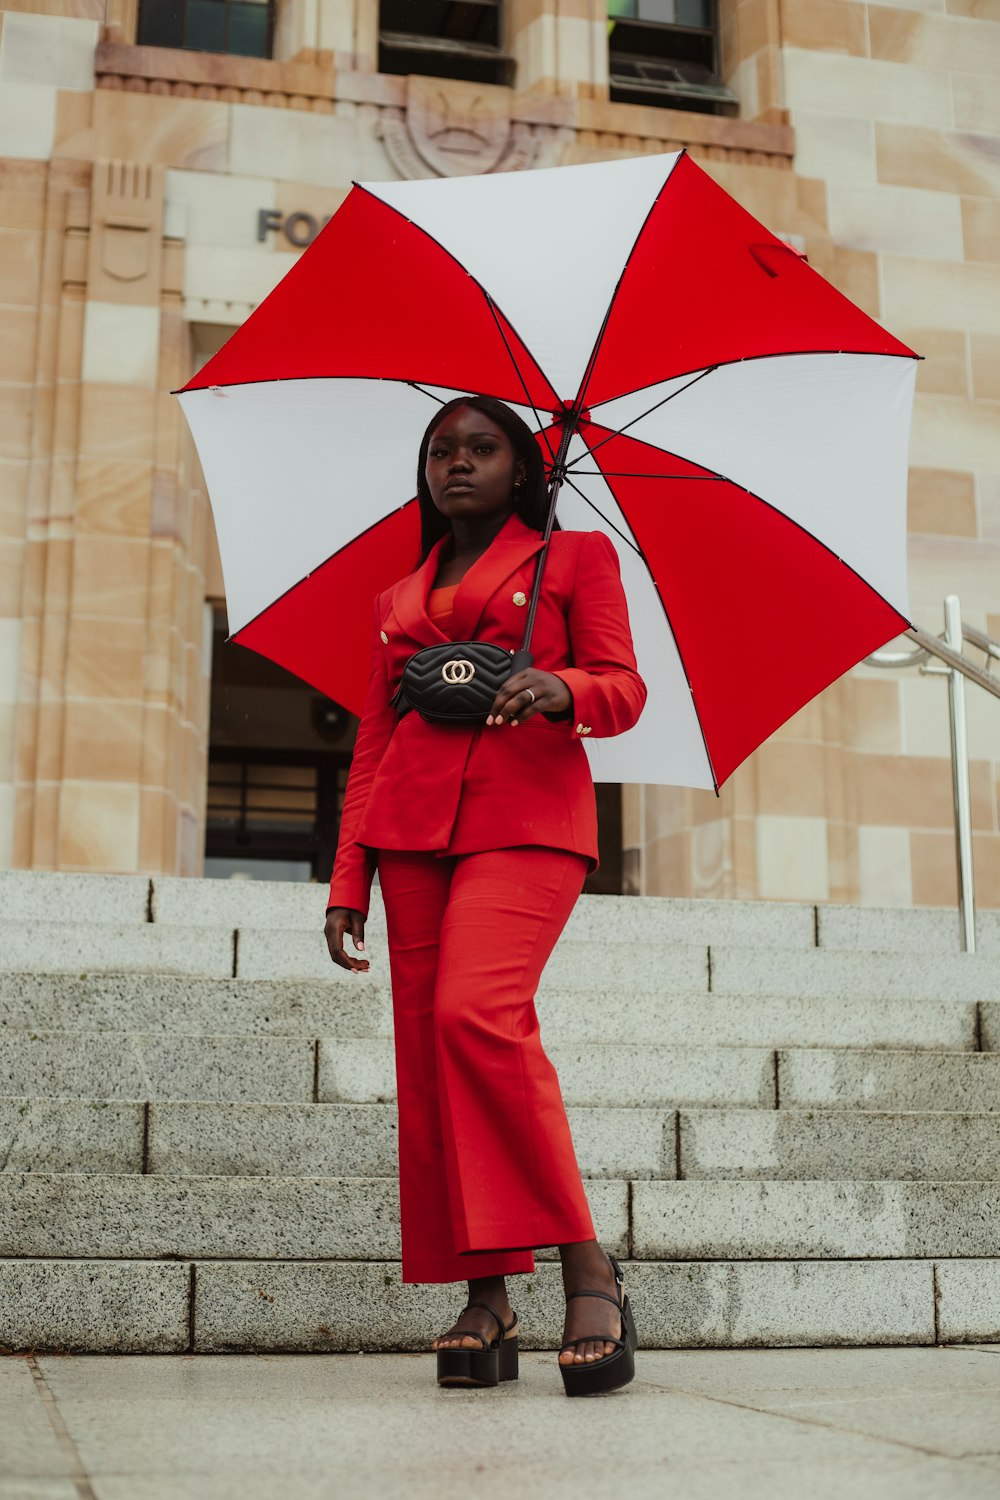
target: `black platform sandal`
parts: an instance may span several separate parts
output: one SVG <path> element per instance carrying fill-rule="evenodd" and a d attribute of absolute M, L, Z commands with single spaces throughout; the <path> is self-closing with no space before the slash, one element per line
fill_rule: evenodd
<path fill-rule="evenodd" d="M 489 1343 L 481 1333 L 455 1331 L 462 1337 L 478 1338 L 482 1348 L 453 1347 L 439 1348 L 437 1352 L 437 1383 L 442 1386 L 469 1386 L 492 1387 L 500 1382 L 518 1379 L 519 1326 L 516 1311 L 509 1325 L 505 1324 L 495 1309 L 483 1302 L 469 1302 L 462 1312 L 473 1308 L 482 1308 L 490 1312 L 500 1328 L 496 1338 Z"/>
<path fill-rule="evenodd" d="M 617 1284 L 617 1297 L 595 1290 L 580 1290 L 569 1293 L 566 1300 L 584 1296 L 601 1298 L 618 1307 L 621 1315 L 621 1329 L 619 1338 L 593 1333 L 563 1342 L 559 1354 L 580 1344 L 592 1341 L 614 1343 L 618 1348 L 590 1364 L 559 1364 L 567 1397 L 603 1393 L 625 1386 L 634 1379 L 634 1355 L 637 1344 L 637 1336 L 629 1299 L 623 1295 L 623 1274 L 615 1256 L 608 1254 Z"/>

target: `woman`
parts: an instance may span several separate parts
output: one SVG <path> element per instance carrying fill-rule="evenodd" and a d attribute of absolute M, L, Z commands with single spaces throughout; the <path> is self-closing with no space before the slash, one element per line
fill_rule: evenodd
<path fill-rule="evenodd" d="M 604 533 L 557 531 L 552 535 L 532 641 L 535 667 L 515 673 L 500 689 L 485 727 L 428 723 L 412 710 L 400 718 L 390 702 L 409 655 L 445 640 L 481 639 L 519 647 L 548 505 L 541 451 L 526 424 L 496 399 L 469 396 L 441 407 L 423 437 L 417 466 L 423 554 L 417 569 L 375 599 L 369 685 L 347 786 L 325 930 L 333 962 L 357 974 L 370 964 L 344 952 L 345 934 L 362 951 L 371 880 L 377 865 L 386 913 L 395 1028 L 403 1282 L 468 1281 L 469 1302 L 449 1331 L 434 1340 L 441 1384 L 493 1384 L 516 1375 L 518 1322 L 508 1300 L 505 1275 L 534 1270 L 533 1247 L 559 1245 L 567 1304 L 560 1368 L 568 1394 L 611 1388 L 632 1378 L 634 1331 L 618 1265 L 596 1241 L 554 1069 L 542 1050 L 533 998 L 540 975 L 597 856 L 596 804 L 582 737 L 622 733 L 636 723 L 647 695 L 634 658 L 616 551 Z"/>

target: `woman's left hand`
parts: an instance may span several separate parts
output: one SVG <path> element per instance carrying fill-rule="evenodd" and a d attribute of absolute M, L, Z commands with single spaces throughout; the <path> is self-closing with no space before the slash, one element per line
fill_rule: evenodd
<path fill-rule="evenodd" d="M 539 712 L 550 713 L 563 713 L 572 707 L 572 694 L 562 679 L 552 673 L 530 668 L 519 671 L 508 678 L 497 694 L 487 725 L 508 723 L 515 725 Z"/>

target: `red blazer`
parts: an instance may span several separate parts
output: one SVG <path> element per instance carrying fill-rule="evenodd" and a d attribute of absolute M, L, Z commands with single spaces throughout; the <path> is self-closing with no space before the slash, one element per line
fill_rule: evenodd
<path fill-rule="evenodd" d="M 558 674 L 573 694 L 572 719 L 552 721 L 539 714 L 517 725 L 471 727 L 428 724 L 412 709 L 400 719 L 390 702 L 408 658 L 418 649 L 453 638 L 492 641 L 508 649 L 520 647 L 528 598 L 542 537 L 513 514 L 461 581 L 454 597 L 451 637 L 443 635 L 425 610 L 445 539 L 437 543 L 420 566 L 375 600 L 370 677 L 347 786 L 328 904 L 367 911 L 378 848 L 464 853 L 524 844 L 560 847 L 598 861 L 596 805 L 590 766 L 581 739 L 586 735 L 609 736 L 624 732 L 637 722 L 647 696 L 637 671 L 616 549 L 604 533 L 559 531 L 552 534 L 532 641 L 535 667 Z"/>

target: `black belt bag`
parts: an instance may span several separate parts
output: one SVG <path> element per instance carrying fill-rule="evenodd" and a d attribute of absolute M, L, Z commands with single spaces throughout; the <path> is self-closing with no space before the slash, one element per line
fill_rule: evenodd
<path fill-rule="evenodd" d="M 434 644 L 415 653 L 406 662 L 400 684 L 391 702 L 401 716 L 410 709 L 416 709 L 422 718 L 431 723 L 484 724 L 500 688 L 511 674 L 515 653 L 489 642 L 475 640 Z"/>
<path fill-rule="evenodd" d="M 417 651 L 406 662 L 400 683 L 391 701 L 400 717 L 413 708 L 429 723 L 484 726 L 500 688 L 513 673 L 531 666 L 533 659 L 529 649 L 548 544 L 548 536 L 538 559 L 522 645 L 517 651 L 484 641 L 443 642 Z"/>

